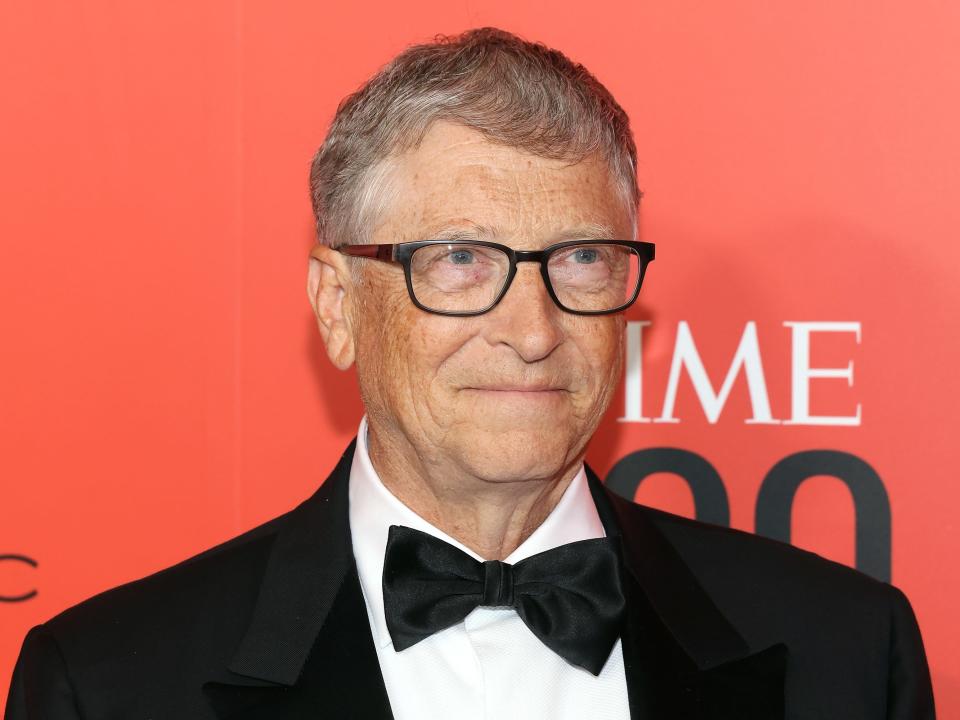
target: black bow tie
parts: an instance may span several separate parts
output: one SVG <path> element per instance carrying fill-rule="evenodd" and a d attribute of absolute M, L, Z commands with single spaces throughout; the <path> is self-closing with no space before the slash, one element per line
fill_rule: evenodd
<path fill-rule="evenodd" d="M 496 560 L 481 562 L 440 539 L 414 529 L 393 525 L 389 530 L 383 577 L 384 601 L 387 627 L 396 650 L 404 650 L 438 631 L 462 621 L 476 606 L 512 607 L 535 636 L 564 659 L 598 676 L 619 635 L 625 605 L 620 578 L 620 554 L 614 538 L 584 540 L 563 545 L 527 558 L 513 565 Z"/>

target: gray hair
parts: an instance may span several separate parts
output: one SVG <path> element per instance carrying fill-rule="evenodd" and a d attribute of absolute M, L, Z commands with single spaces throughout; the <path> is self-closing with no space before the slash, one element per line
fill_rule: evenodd
<path fill-rule="evenodd" d="M 433 123 L 442 119 L 474 129 L 493 142 L 547 158 L 578 162 L 595 155 L 608 162 L 615 184 L 634 220 L 640 195 L 636 177 L 636 150 L 626 114 L 607 89 L 590 73 L 558 51 L 495 28 L 480 28 L 406 49 L 340 104 L 325 140 L 311 163 L 310 188 L 318 241 L 330 245 L 363 242 L 361 231 L 387 200 L 384 181 L 389 158 L 416 147 Z"/>

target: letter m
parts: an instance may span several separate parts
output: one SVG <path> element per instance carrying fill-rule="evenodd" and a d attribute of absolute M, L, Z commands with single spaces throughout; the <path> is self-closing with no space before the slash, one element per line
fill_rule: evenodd
<path fill-rule="evenodd" d="M 752 409 L 752 418 L 745 420 L 749 424 L 778 424 L 778 420 L 772 418 L 758 341 L 756 323 L 751 321 L 746 324 L 734 357 L 719 392 L 715 392 L 703 364 L 687 322 L 681 321 L 678 327 L 668 382 L 661 415 L 654 422 L 673 423 L 679 422 L 674 413 L 681 371 L 686 369 L 706 417 L 711 424 L 716 423 L 728 398 L 739 370 L 743 368 L 746 378 Z"/>

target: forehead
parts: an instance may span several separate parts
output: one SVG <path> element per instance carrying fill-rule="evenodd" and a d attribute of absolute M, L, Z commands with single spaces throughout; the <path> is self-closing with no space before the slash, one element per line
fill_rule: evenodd
<path fill-rule="evenodd" d="M 630 215 L 614 183 L 608 164 L 593 157 L 578 163 L 546 158 L 491 142 L 475 130 L 441 121 L 431 127 L 418 147 L 393 159 L 384 179 L 387 198 L 383 204 L 374 232 L 377 242 L 395 242 L 428 238 L 449 230 L 469 230 L 479 236 L 527 246 L 575 236 L 579 230 L 592 236 L 605 229 L 607 236 L 628 238 L 633 230 Z"/>

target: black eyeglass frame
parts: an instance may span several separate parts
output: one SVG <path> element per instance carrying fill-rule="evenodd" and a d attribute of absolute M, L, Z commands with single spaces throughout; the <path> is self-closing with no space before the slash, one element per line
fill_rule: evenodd
<path fill-rule="evenodd" d="M 602 239 L 571 240 L 551 245 L 541 250 L 516 250 L 503 244 L 478 240 L 452 240 L 437 239 L 391 244 L 360 244 L 342 245 L 331 248 L 346 255 L 402 264 L 409 297 L 416 307 L 426 312 L 440 315 L 461 317 L 481 315 L 493 309 L 502 299 L 511 286 L 519 262 L 536 262 L 540 264 L 541 275 L 549 295 L 556 305 L 566 312 L 577 315 L 592 316 L 613 314 L 626 309 L 636 301 L 644 278 L 647 266 L 655 257 L 655 244 L 641 241 Z M 421 248 L 433 245 L 468 245 L 486 247 L 502 251 L 509 259 L 509 268 L 501 289 L 488 306 L 476 311 L 445 311 L 425 306 L 417 298 L 413 287 L 411 260 L 413 253 Z M 629 300 L 614 308 L 606 310 L 574 310 L 564 305 L 557 296 L 550 279 L 547 263 L 552 255 L 568 246 L 613 245 L 628 247 L 637 255 L 639 263 L 637 283 Z"/>

